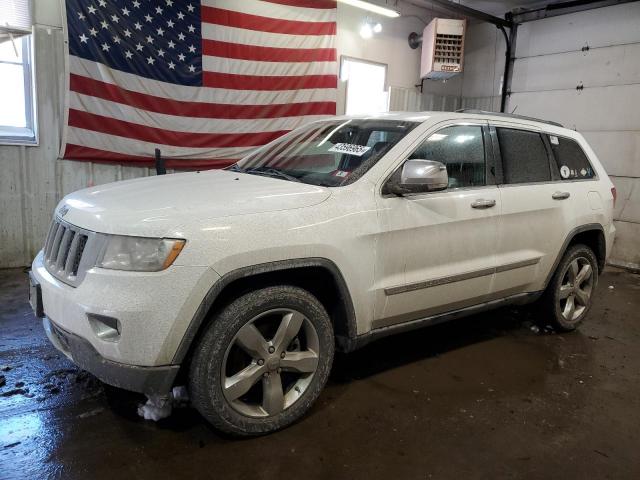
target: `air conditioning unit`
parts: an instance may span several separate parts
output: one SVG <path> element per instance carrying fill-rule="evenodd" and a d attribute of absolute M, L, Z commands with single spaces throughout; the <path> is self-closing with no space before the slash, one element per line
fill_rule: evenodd
<path fill-rule="evenodd" d="M 421 78 L 443 80 L 450 78 L 463 71 L 464 43 L 466 20 L 434 18 L 425 28 L 422 37 Z"/>

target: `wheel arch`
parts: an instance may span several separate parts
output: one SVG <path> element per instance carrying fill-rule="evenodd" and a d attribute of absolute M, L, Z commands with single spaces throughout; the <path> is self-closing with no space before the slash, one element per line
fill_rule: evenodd
<path fill-rule="evenodd" d="M 345 343 L 341 339 L 354 339 L 357 331 L 354 306 L 345 280 L 335 263 L 325 258 L 315 257 L 271 262 L 239 268 L 224 275 L 209 289 L 189 324 L 173 358 L 173 364 L 180 364 L 188 357 L 196 341 L 206 324 L 206 320 L 210 313 L 225 305 L 234 298 L 247 291 L 278 284 L 295 285 L 310 291 L 325 307 L 331 319 L 338 345 Z"/>
<path fill-rule="evenodd" d="M 579 226 L 575 228 L 568 234 L 562 247 L 559 252 L 553 265 L 545 280 L 544 288 L 546 289 L 558 266 L 567 249 L 573 245 L 580 244 L 585 244 L 593 250 L 598 262 L 598 272 L 601 273 L 605 265 L 606 255 L 606 238 L 604 234 L 604 229 L 602 225 L 597 223 L 592 223 Z"/>

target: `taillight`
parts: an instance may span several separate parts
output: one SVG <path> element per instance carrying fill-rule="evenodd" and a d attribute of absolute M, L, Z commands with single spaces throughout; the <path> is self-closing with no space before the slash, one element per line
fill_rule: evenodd
<path fill-rule="evenodd" d="M 613 187 L 611 187 L 611 191 L 613 198 L 613 206 L 615 207 L 616 202 L 617 198 L 617 191 L 615 186 Z"/>

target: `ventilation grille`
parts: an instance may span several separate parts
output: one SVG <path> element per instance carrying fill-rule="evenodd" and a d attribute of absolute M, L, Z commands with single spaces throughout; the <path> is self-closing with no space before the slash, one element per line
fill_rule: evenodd
<path fill-rule="evenodd" d="M 422 40 L 421 78 L 440 80 L 445 80 L 463 71 L 465 27 L 465 20 L 436 18 L 431 21 L 423 31 Z"/>
<path fill-rule="evenodd" d="M 435 42 L 434 61 L 436 63 L 453 64 L 461 64 L 462 62 L 463 35 L 457 35 L 437 34 Z"/>

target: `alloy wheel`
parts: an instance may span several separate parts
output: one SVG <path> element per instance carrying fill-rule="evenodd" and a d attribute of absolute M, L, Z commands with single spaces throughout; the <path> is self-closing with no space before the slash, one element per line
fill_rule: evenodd
<path fill-rule="evenodd" d="M 560 310 L 564 319 L 569 322 L 574 322 L 578 320 L 589 304 L 593 289 L 594 271 L 588 259 L 584 257 L 577 257 L 569 263 L 563 275 L 563 279 L 560 286 L 558 299 Z"/>
<path fill-rule="evenodd" d="M 266 311 L 254 317 L 239 329 L 226 350 L 222 367 L 222 390 L 225 398 L 236 411 L 250 417 L 266 417 L 276 415 L 288 408 L 300 399 L 310 384 L 318 366 L 319 342 L 317 331 L 311 322 L 301 313 L 293 309 L 284 308 Z"/>

